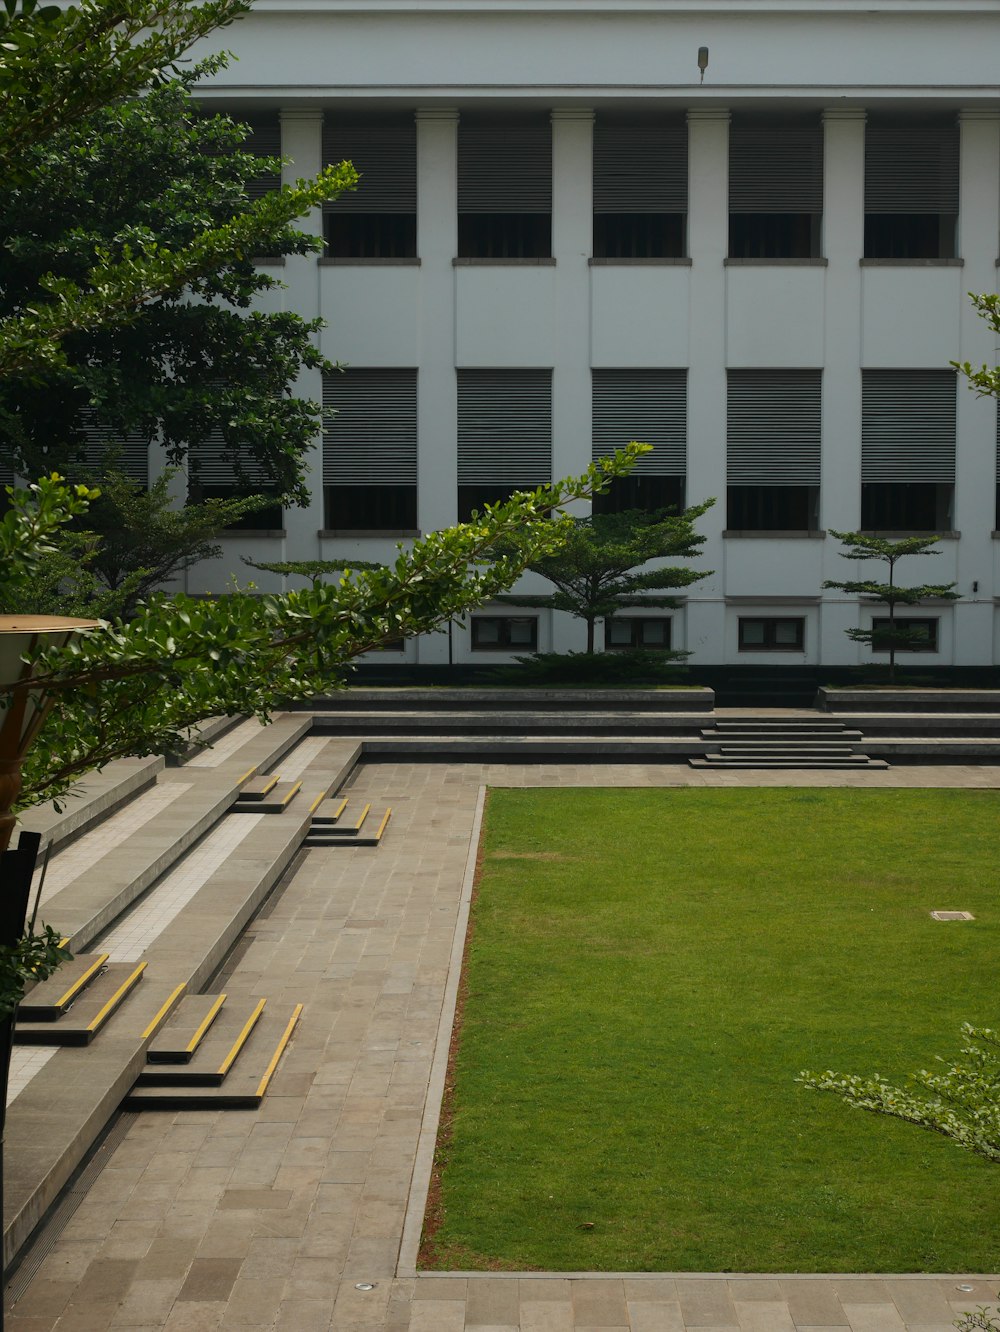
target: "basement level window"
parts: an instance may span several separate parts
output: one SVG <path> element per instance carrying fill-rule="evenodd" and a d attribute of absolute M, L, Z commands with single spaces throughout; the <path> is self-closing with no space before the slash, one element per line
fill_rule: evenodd
<path fill-rule="evenodd" d="M 631 650 L 662 651 L 669 650 L 671 645 L 671 617 L 658 617 L 650 618 L 629 616 L 605 619 L 605 651 L 627 651 Z"/>
<path fill-rule="evenodd" d="M 514 650 L 534 652 L 537 648 L 537 617 L 526 617 L 474 616 L 471 621 L 472 650 L 495 651 Z"/>
<path fill-rule="evenodd" d="M 740 652 L 801 652 L 804 648 L 804 617 L 740 617 L 738 627 L 739 634 L 738 645 Z"/>
<path fill-rule="evenodd" d="M 938 652 L 938 618 L 895 617 L 895 639 L 894 645 L 890 634 L 890 621 L 887 617 L 873 618 L 874 637 L 872 643 L 872 652 L 888 652 L 893 644 L 897 652 Z"/>

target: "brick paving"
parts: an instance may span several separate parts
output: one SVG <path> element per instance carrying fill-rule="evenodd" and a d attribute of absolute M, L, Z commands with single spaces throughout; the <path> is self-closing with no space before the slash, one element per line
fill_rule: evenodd
<path fill-rule="evenodd" d="M 440 1031 L 447 1031 L 447 997 L 480 786 L 822 785 L 1000 787 L 1000 769 L 989 767 L 896 768 L 877 773 L 704 773 L 685 768 L 632 765 L 388 764 L 357 769 L 353 786 L 359 797 L 392 803 L 394 818 L 379 849 L 310 850 L 285 890 L 256 921 L 224 987 L 233 998 L 264 994 L 282 1003 L 305 1001 L 306 1013 L 259 1111 L 148 1113 L 137 1118 L 7 1319 L 9 1332 L 121 1332 L 149 1328 L 173 1332 L 267 1328 L 293 1332 L 641 1332 L 946 1332 L 961 1311 L 998 1299 L 1000 1278 L 513 1275 L 415 1276 L 411 1270 L 420 1198 L 408 1209 L 412 1180 L 418 1194 L 433 1130 L 441 1062 L 434 1059 Z"/>

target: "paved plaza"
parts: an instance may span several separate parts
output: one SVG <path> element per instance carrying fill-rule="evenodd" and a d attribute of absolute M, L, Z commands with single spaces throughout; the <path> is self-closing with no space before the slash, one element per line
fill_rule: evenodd
<path fill-rule="evenodd" d="M 393 807 L 392 823 L 380 847 L 307 851 L 251 926 L 227 966 L 224 987 L 232 997 L 266 994 L 281 1003 L 305 1002 L 303 1018 L 260 1110 L 144 1113 L 136 1116 L 7 1317 L 9 1332 L 204 1331 L 272 1328 L 287 1332 L 668 1332 L 834 1332 L 946 1332 L 961 1311 L 998 1299 L 1000 1277 L 924 1277 L 506 1274 L 415 1275 L 414 1267 L 474 860 L 474 842 L 484 786 L 730 786 L 1000 787 L 1000 767 L 902 767 L 874 773 L 768 772 L 704 773 L 685 765 L 366 764 L 353 772 L 353 793 Z"/>

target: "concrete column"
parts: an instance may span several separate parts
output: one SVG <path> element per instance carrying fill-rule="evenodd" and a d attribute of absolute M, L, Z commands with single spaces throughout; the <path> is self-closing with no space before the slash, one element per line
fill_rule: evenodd
<path fill-rule="evenodd" d="M 861 258 L 864 253 L 864 194 L 865 110 L 839 107 L 824 111 L 824 185 L 823 252 L 828 261 L 824 307 L 825 362 L 822 389 L 822 441 L 820 527 L 852 531 L 861 527 Z M 824 662 L 847 664 L 862 660 L 862 651 L 843 631 L 859 623 L 855 600 L 847 600 L 841 592 L 826 592 L 820 608 L 821 657 Z M 851 567 L 839 555 L 840 543 L 829 537 L 823 550 L 823 578 L 842 579 L 851 576 Z"/>
<path fill-rule="evenodd" d="M 726 524 L 726 293 L 724 260 L 728 251 L 728 148 L 730 112 L 722 107 L 689 110 L 689 188 L 688 221 L 689 253 L 692 260 L 689 319 L 691 352 L 688 376 L 687 501 L 690 505 L 715 496 L 716 504 L 699 526 L 708 536 L 697 566 L 714 570 L 712 575 L 691 588 L 686 616 L 687 643 L 677 645 L 692 651 L 692 663 L 722 660 L 724 629 L 725 543 L 720 535 Z"/>
<path fill-rule="evenodd" d="M 284 558 L 301 560 L 320 558 L 318 531 L 323 528 L 322 433 L 318 430 L 312 445 L 305 458 L 311 492 L 308 506 L 286 508 L 283 515 L 286 534 Z M 310 108 L 280 110 L 282 153 L 289 161 L 282 167 L 282 184 L 292 184 L 296 179 L 316 176 L 322 168 L 322 110 Z M 288 256 L 280 275 L 286 286 L 284 306 L 309 321 L 320 315 L 319 269 L 316 254 Z M 298 396 L 319 402 L 322 398 L 322 376 L 318 370 L 302 370 L 294 388 Z M 316 207 L 298 223 L 300 230 L 322 236 L 322 212 Z"/>
<path fill-rule="evenodd" d="M 977 398 L 960 375 L 957 387 L 957 435 L 954 527 L 962 533 L 958 551 L 957 588 L 963 600 L 955 604 L 954 664 L 987 665 L 993 662 L 993 596 L 998 590 L 993 577 L 995 543 L 989 535 L 997 527 L 995 508 L 997 403 L 991 398 Z M 996 337 L 977 313 L 965 293 L 996 291 L 996 254 L 1000 220 L 1000 111 L 972 107 L 960 112 L 960 199 L 958 253 L 964 260 L 960 341 L 953 358 L 963 362 L 996 364 Z"/>
<path fill-rule="evenodd" d="M 417 250 L 420 260 L 419 368 L 417 389 L 418 413 L 418 526 L 425 533 L 453 525 L 457 520 L 457 392 L 455 366 L 456 278 L 451 260 L 457 255 L 457 109 L 432 107 L 416 110 L 417 160 Z M 449 661 L 447 633 L 422 637 L 416 645 L 420 663 L 437 664 Z"/>
<path fill-rule="evenodd" d="M 592 252 L 593 216 L 593 111 L 588 108 L 559 108 L 552 111 L 552 253 L 556 261 L 554 296 L 555 359 L 552 388 L 552 479 L 579 474 L 590 464 L 592 449 L 589 258 Z M 564 614 L 552 614 L 553 650 L 581 650 L 585 645 L 584 623 Z M 568 508 L 580 517 L 592 511 L 589 501 L 577 501 Z"/>

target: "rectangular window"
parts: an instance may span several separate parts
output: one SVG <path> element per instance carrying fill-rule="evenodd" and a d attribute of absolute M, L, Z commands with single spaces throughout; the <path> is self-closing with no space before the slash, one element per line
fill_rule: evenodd
<path fill-rule="evenodd" d="M 605 651 L 625 651 L 629 650 L 664 651 L 671 648 L 671 617 L 642 618 L 638 617 L 612 617 L 604 620 Z"/>
<path fill-rule="evenodd" d="M 680 369 L 615 370 L 592 370 L 592 457 L 596 462 L 635 440 L 653 445 L 653 453 L 641 457 L 629 477 L 613 482 L 608 494 L 594 497 L 594 513 L 619 512 L 631 509 L 652 510 L 683 507 L 686 470 L 687 370 Z"/>
<path fill-rule="evenodd" d="M 951 507 L 955 476 L 956 436 L 956 374 L 949 370 L 863 370 L 862 377 L 862 528 L 868 531 L 933 533 L 952 529 Z"/>
<path fill-rule="evenodd" d="M 551 444 L 551 369 L 507 370 L 458 370 L 458 497 L 459 521 L 466 521 L 485 504 L 508 498 L 511 493 L 548 485 L 552 479 Z"/>
<path fill-rule="evenodd" d="M 323 377 L 323 474 L 326 528 L 343 531 L 410 532 L 417 528 L 417 370 L 350 368 Z"/>
<path fill-rule="evenodd" d="M 103 472 L 112 467 L 130 478 L 139 487 L 146 489 L 149 483 L 149 456 L 150 436 L 146 431 L 122 432 L 98 422 L 90 409 L 82 413 L 80 427 L 83 440 L 78 463 L 68 465 L 63 469 L 69 481 L 99 480 Z"/>
<path fill-rule="evenodd" d="M 230 530 L 277 530 L 283 527 L 282 509 L 279 498 L 280 491 L 272 474 L 247 452 L 246 445 L 247 431 L 241 428 L 238 405 L 224 383 L 215 385 L 213 396 L 216 420 L 220 415 L 226 423 L 208 431 L 204 438 L 189 445 L 187 456 L 189 502 L 202 502 L 209 499 L 228 499 L 251 494 L 274 495 L 275 503 L 231 523 Z M 222 409 L 231 406 L 231 413 Z"/>
<path fill-rule="evenodd" d="M 543 258 L 551 256 L 552 157 L 550 120 L 466 121 L 463 117 L 458 130 L 458 257 L 489 259 Z"/>
<path fill-rule="evenodd" d="M 738 622 L 738 646 L 740 652 L 800 652 L 804 650 L 804 618 L 741 617 Z"/>
<path fill-rule="evenodd" d="M 600 116 L 595 123 L 593 153 L 594 225 L 593 256 L 622 259 L 680 257 L 686 253 L 686 224 L 688 181 L 688 135 L 684 123 L 621 123 Z"/>
<path fill-rule="evenodd" d="M 732 370 L 727 372 L 727 527 L 731 530 L 773 530 L 809 531 L 818 529 L 821 437 L 821 371 L 815 370 Z"/>
<path fill-rule="evenodd" d="M 263 117 L 239 117 L 248 126 L 249 132 L 243 144 L 243 151 L 259 158 L 280 158 L 282 150 L 280 121 L 277 115 Z M 248 198 L 255 200 L 281 188 L 280 170 L 263 172 L 247 184 Z"/>
<path fill-rule="evenodd" d="M 873 618 L 872 626 L 875 634 L 872 643 L 872 652 L 888 652 L 893 643 L 897 652 L 938 652 L 938 618 L 895 617 L 895 634 L 890 634 L 890 622 L 888 617 Z"/>
<path fill-rule="evenodd" d="M 729 151 L 729 257 L 768 259 L 819 257 L 823 200 L 823 137 L 820 123 L 772 123 L 735 118 L 730 128 Z"/>
<path fill-rule="evenodd" d="M 865 163 L 865 258 L 938 259 L 955 257 L 959 193 L 959 130 L 956 123 L 881 123 L 874 121 L 866 126 Z"/>
<path fill-rule="evenodd" d="M 473 616 L 471 620 L 472 650 L 503 651 L 507 650 L 528 652 L 537 650 L 537 617 Z"/>
<path fill-rule="evenodd" d="M 351 161 L 361 178 L 356 189 L 323 206 L 327 250 L 331 257 L 378 260 L 416 257 L 416 129 L 413 117 L 360 121 L 333 117 L 323 127 L 323 165 Z"/>

